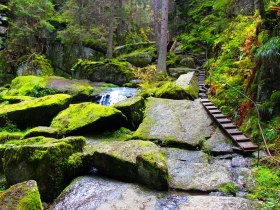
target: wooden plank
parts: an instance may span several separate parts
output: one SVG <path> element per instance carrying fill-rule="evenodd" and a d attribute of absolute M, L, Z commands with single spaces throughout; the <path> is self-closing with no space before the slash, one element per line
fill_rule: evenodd
<path fill-rule="evenodd" d="M 209 113 L 214 114 L 222 114 L 222 112 L 220 110 L 216 109 L 214 110 L 209 110 L 208 109 Z"/>
<path fill-rule="evenodd" d="M 258 146 L 254 144 L 250 141 L 246 142 L 244 142 L 238 143 L 240 147 L 246 150 L 249 150 L 258 148 Z"/>
<path fill-rule="evenodd" d="M 226 129 L 226 133 L 227 132 L 232 135 L 242 135 L 243 134 L 242 131 L 241 131 L 237 129 Z"/>
<path fill-rule="evenodd" d="M 230 129 L 237 128 L 237 126 L 235 124 L 231 123 L 223 123 L 225 124 L 221 124 L 223 128 Z"/>
<path fill-rule="evenodd" d="M 251 140 L 243 134 L 239 135 L 232 135 L 232 138 L 237 142 L 239 142 Z"/>
<path fill-rule="evenodd" d="M 213 114 L 214 117 L 218 119 L 219 118 L 226 118 L 226 116 L 225 115 L 221 113 L 222 114 Z"/>
<path fill-rule="evenodd" d="M 227 118 L 221 118 L 223 119 L 218 119 L 216 120 L 220 123 L 230 123 L 232 121 Z"/>

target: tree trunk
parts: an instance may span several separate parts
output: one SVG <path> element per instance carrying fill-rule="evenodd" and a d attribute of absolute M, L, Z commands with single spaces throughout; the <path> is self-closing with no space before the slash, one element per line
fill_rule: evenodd
<path fill-rule="evenodd" d="M 157 52 L 159 52 L 159 47 L 160 45 L 159 40 L 160 36 L 158 35 L 160 35 L 159 30 L 159 0 L 154 0 L 154 27 L 155 39 Z"/>
<path fill-rule="evenodd" d="M 113 55 L 113 31 L 114 33 L 113 29 L 114 25 L 113 21 L 114 23 L 113 5 L 113 1 L 111 0 L 110 3 L 111 3 L 110 8 L 109 26 L 108 36 L 108 40 L 107 57 L 109 59 L 111 59 Z"/>
<path fill-rule="evenodd" d="M 162 71 L 166 72 L 166 61 L 167 53 L 167 49 L 168 25 L 168 0 L 163 0 L 162 3 L 162 9 L 161 28 L 160 43 L 159 58 L 158 56 L 157 70 L 158 72 Z"/>

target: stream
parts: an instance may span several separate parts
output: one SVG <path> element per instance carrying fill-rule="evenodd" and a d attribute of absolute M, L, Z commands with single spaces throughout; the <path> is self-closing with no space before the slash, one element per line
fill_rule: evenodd
<path fill-rule="evenodd" d="M 114 104 L 124 99 L 132 97 L 136 95 L 139 91 L 139 89 L 126 87 L 116 87 L 112 88 L 109 88 L 105 91 L 99 94 L 100 98 L 98 102 L 98 104 L 106 106 L 109 106 Z"/>

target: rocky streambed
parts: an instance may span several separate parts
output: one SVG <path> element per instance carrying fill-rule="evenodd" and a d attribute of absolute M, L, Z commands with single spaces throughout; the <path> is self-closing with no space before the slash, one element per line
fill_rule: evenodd
<path fill-rule="evenodd" d="M 7 120 L 23 128 L 29 127 L 26 132 L 16 133 L 0 133 L 0 172 L 5 176 L 1 180 L 0 184 L 12 186 L 0 193 L 0 208 L 5 209 L 13 208 L 34 209 L 46 208 L 51 209 L 200 209 L 256 209 L 256 202 L 246 199 L 246 196 L 255 186 L 250 165 L 254 158 L 242 156 L 233 152 L 233 144 L 214 123 L 202 106 L 199 99 L 191 100 L 178 100 L 163 98 L 151 98 L 134 97 L 126 99 L 111 106 L 103 106 L 88 102 L 71 102 L 72 95 L 66 94 L 55 94 L 42 97 L 26 99 L 14 104 L 1 104 L 0 109 L 0 122 L 3 126 L 7 126 Z M 195 81 L 179 89 L 187 94 L 190 89 L 189 85 L 199 85 Z M 192 74 L 192 80 L 198 79 Z"/>

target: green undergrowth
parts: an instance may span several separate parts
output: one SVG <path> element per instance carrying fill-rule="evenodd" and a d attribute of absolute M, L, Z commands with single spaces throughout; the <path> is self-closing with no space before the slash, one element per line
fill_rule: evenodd
<path fill-rule="evenodd" d="M 238 188 L 232 183 L 228 183 L 224 185 L 219 188 L 219 190 L 227 194 L 230 194 L 235 195 L 238 190 Z"/>
<path fill-rule="evenodd" d="M 279 201 L 280 193 L 280 169 L 276 167 L 277 168 L 270 168 L 262 166 L 258 168 L 257 168 L 255 172 L 253 173 L 256 183 L 256 187 L 253 192 L 248 195 L 248 197 L 252 199 L 257 199 L 265 202 L 261 205 L 260 209 L 268 209 L 273 210 L 280 209 L 280 199 Z"/>

